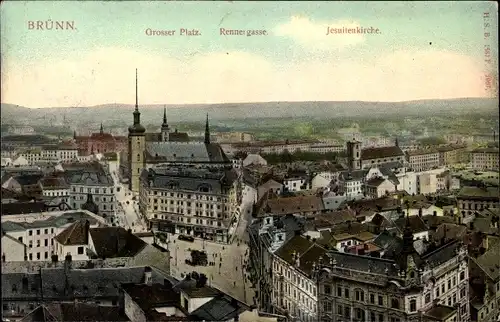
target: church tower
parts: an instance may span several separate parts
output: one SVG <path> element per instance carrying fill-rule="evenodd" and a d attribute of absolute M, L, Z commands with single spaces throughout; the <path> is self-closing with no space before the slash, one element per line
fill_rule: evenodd
<path fill-rule="evenodd" d="M 208 112 L 206 118 L 205 134 L 204 143 L 206 144 L 210 144 L 210 138 L 209 123 Z"/>
<path fill-rule="evenodd" d="M 161 140 L 164 142 L 169 141 L 169 134 L 170 130 L 167 121 L 166 106 L 164 109 L 163 122 L 161 126 Z"/>
<path fill-rule="evenodd" d="M 140 176 L 145 164 L 144 156 L 145 146 L 145 128 L 140 123 L 140 114 L 138 106 L 138 91 L 137 68 L 136 70 L 136 88 L 135 109 L 133 113 L 133 125 L 129 126 L 128 143 L 128 166 L 130 175 L 129 176 L 129 189 L 135 193 L 139 193 L 140 181 Z"/>
<path fill-rule="evenodd" d="M 351 171 L 352 170 L 357 170 L 361 169 L 361 142 L 358 141 L 354 139 L 352 141 L 348 141 L 347 144 L 347 151 L 348 165 Z"/>

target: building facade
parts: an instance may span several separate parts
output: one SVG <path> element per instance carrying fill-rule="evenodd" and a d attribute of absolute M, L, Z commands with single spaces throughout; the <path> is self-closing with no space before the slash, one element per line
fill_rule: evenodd
<path fill-rule="evenodd" d="M 72 211 L 51 212 L 18 216 L 23 218 L 11 218 L 2 219 L 2 228 L 6 234 L 26 245 L 26 258 L 23 260 L 34 261 L 50 261 L 52 255 L 56 254 L 54 238 L 65 229 L 76 221 L 81 220 L 88 220 L 92 228 L 104 223 L 101 220 L 85 210 L 79 211 Z M 16 258 L 19 259 L 19 256 L 15 254 L 16 248 L 2 250 L 6 255 L 6 261 L 12 261 Z M 13 216 L 4 216 L 8 218 Z"/>
<path fill-rule="evenodd" d="M 214 169 L 187 167 L 174 168 L 152 168 L 142 172 L 139 199 L 139 208 L 143 216 L 149 223 L 151 228 L 170 232 L 176 234 L 183 234 L 218 242 L 226 243 L 230 241 L 230 228 L 238 221 L 242 194 L 242 184 L 241 179 L 236 171 L 232 169 Z"/>
<path fill-rule="evenodd" d="M 497 187 L 482 187 L 464 186 L 459 192 L 456 197 L 458 205 L 459 214 L 466 215 L 470 215 L 477 211 L 489 208 L 493 208 L 498 207 L 500 199 Z"/>
<path fill-rule="evenodd" d="M 314 263 L 318 283 L 319 301 L 319 321 L 369 321 L 373 322 L 434 321 L 470 321 L 468 300 L 468 265 L 466 248 L 456 242 L 449 243 L 420 255 L 409 247 L 414 243 L 410 232 L 406 234 L 406 243 L 398 257 L 394 260 L 336 252 L 330 252 L 321 264 Z M 442 315 L 437 320 L 434 313 L 438 310 L 448 312 L 444 320 Z"/>
<path fill-rule="evenodd" d="M 471 165 L 473 169 L 480 170 L 497 170 L 498 172 L 499 166 L 499 148 L 485 148 L 483 149 L 477 149 L 471 152 Z"/>
<path fill-rule="evenodd" d="M 440 166 L 440 152 L 436 150 L 432 149 L 426 149 L 424 150 L 418 150 L 410 151 L 406 152 L 408 167 L 413 170 L 417 172 L 425 171 L 435 169 Z"/>
<path fill-rule="evenodd" d="M 75 130 L 73 139 L 78 147 L 78 153 L 84 156 L 91 155 L 96 153 L 119 152 L 125 150 L 127 146 L 126 143 L 127 142 L 126 137 L 120 136 L 114 136 L 110 133 L 104 132 L 103 124 L 101 122 L 100 131 L 97 133 L 93 133 L 89 136 L 78 136 Z"/>

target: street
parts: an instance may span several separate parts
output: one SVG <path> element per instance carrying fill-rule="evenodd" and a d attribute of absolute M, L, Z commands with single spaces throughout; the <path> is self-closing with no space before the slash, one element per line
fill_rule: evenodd
<path fill-rule="evenodd" d="M 141 232 L 146 231 L 146 226 L 140 216 L 138 206 L 138 200 L 133 201 L 133 195 L 129 190 L 127 185 L 123 184 L 119 181 L 118 173 L 119 169 L 110 162 L 110 172 L 114 182 L 116 205 L 117 208 L 116 213 L 116 224 L 127 229 L 132 229 L 133 232 Z"/>
<path fill-rule="evenodd" d="M 164 245 L 170 250 L 171 262 L 171 275 L 177 278 L 183 278 L 185 274 L 194 271 L 207 275 L 209 285 L 213 286 L 243 302 L 252 305 L 255 292 L 251 287 L 246 268 L 248 253 L 248 244 L 236 242 L 230 245 L 226 245 L 208 242 L 197 239 L 193 242 L 182 241 L 177 239 L 176 236 L 168 235 L 168 246 Z M 186 259 L 191 259 L 191 250 L 204 250 L 207 254 L 208 263 L 212 262 L 214 266 L 192 266 L 185 263 Z"/>
<path fill-rule="evenodd" d="M 233 234 L 229 245 L 210 242 L 196 238 L 193 243 L 176 239 L 178 235 L 168 234 L 166 244 L 157 241 L 160 245 L 170 250 L 171 276 L 181 279 L 188 273 L 195 271 L 207 275 L 209 285 L 213 286 L 245 303 L 250 305 L 254 304 L 255 291 L 251 287 L 246 268 L 249 252 L 247 243 L 248 239 L 246 229 L 251 218 L 252 196 L 245 196 L 242 201 L 241 212 L 238 222 L 233 227 Z M 118 225 L 137 233 L 147 230 L 139 214 L 137 199 L 132 201 L 133 195 L 125 184 L 119 183 L 118 168 L 110 167 L 110 171 L 115 184 L 115 194 L 117 201 L 116 217 Z M 186 259 L 191 259 L 191 250 L 206 251 L 209 266 L 193 266 L 186 264 Z"/>

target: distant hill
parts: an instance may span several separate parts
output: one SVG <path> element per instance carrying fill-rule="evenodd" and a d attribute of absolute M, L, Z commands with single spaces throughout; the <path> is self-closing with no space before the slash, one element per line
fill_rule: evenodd
<path fill-rule="evenodd" d="M 207 112 L 212 120 L 242 120 L 252 118 L 273 118 L 306 117 L 317 119 L 365 116 L 382 117 L 386 115 L 414 116 L 447 113 L 451 114 L 484 111 L 498 114 L 498 100 L 487 98 L 465 98 L 461 99 L 435 100 L 427 100 L 403 102 L 363 102 L 359 101 L 333 102 L 282 102 L 248 103 L 180 105 L 140 105 L 143 123 L 158 123 L 163 114 L 163 107 L 167 106 L 169 123 L 188 122 L 203 122 Z M 11 104 L 1 103 L 2 124 L 25 120 L 29 120 L 38 123 L 48 120 L 61 120 L 65 117 L 68 122 L 99 122 L 99 120 L 113 121 L 127 124 L 131 122 L 134 105 L 109 104 L 87 107 L 60 107 L 37 109 L 33 109 Z"/>

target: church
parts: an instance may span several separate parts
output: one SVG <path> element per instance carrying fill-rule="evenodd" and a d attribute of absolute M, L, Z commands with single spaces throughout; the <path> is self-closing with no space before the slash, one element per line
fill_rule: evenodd
<path fill-rule="evenodd" d="M 205 134 L 203 142 L 191 142 L 187 134 L 175 131 L 172 132 L 167 122 L 166 108 L 164 111 L 163 120 L 160 133 L 147 133 L 145 128 L 140 121 L 140 113 L 138 105 L 138 88 L 137 69 L 136 71 L 136 94 L 135 109 L 133 113 L 133 123 L 128 130 L 128 145 L 127 168 L 130 190 L 134 192 L 139 192 L 141 171 L 144 169 L 159 165 L 179 166 L 194 165 L 201 167 L 211 167 L 230 168 L 232 164 L 228 157 L 224 153 L 220 145 L 210 141 L 209 119 L 207 114 L 205 126 Z"/>
<path fill-rule="evenodd" d="M 78 151 L 79 155 L 87 156 L 96 153 L 117 152 L 121 152 L 127 148 L 127 137 L 123 136 L 114 136 L 110 133 L 105 133 L 102 122 L 101 124 L 99 133 L 93 133 L 89 136 L 78 136 L 75 130 L 73 138 L 78 147 Z"/>

